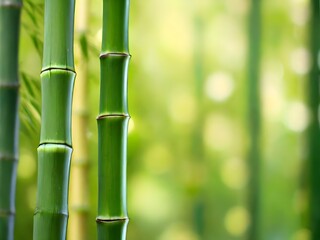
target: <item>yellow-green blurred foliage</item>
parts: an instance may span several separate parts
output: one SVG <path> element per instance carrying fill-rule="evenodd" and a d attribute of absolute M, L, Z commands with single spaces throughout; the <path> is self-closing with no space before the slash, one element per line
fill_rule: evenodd
<path fill-rule="evenodd" d="M 129 76 L 129 104 L 131 116 L 129 132 L 128 161 L 128 198 L 130 221 L 128 232 L 128 240 L 199 240 L 203 239 L 228 240 L 244 239 L 250 220 L 246 202 L 248 173 L 246 158 L 249 140 L 247 130 L 247 63 L 248 49 L 247 40 L 248 32 L 247 23 L 249 0 L 161 0 L 131 0 L 130 16 L 130 51 L 132 55 Z M 307 205 L 304 187 L 304 131 L 308 124 L 308 108 L 305 102 L 306 81 L 309 68 L 308 35 L 309 13 L 307 0 L 262 0 L 262 15 L 261 104 L 262 119 L 261 186 L 261 216 L 260 229 L 261 239 L 272 240 L 308 240 L 309 232 L 304 228 L 301 215 Z M 33 213 L 35 206 L 37 160 L 36 153 L 39 136 L 39 118 L 40 94 L 28 95 L 28 87 L 22 84 L 20 157 L 17 185 L 15 239 L 32 239 Z M 88 38 L 90 45 L 88 102 L 90 112 L 88 137 L 90 144 L 90 239 L 95 239 L 96 232 L 95 219 L 97 204 L 97 135 L 96 116 L 98 112 L 99 78 L 99 52 L 101 41 L 102 1 L 91 0 Z M 40 12 L 36 17 L 36 25 L 25 9 L 22 18 L 20 53 L 20 71 L 33 77 L 35 86 L 40 86 L 41 57 L 36 50 L 33 37 L 42 39 L 43 19 Z M 201 214 L 197 215 L 197 208 Z"/>

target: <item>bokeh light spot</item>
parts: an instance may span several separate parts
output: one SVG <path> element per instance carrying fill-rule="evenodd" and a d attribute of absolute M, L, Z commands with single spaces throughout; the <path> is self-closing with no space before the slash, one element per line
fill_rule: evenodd
<path fill-rule="evenodd" d="M 305 48 L 303 47 L 301 47 L 296 49 L 292 52 L 290 61 L 291 63 L 291 67 L 292 69 L 296 74 L 303 75 L 307 74 L 310 68 L 310 61 L 309 57 L 310 57 L 309 51 Z"/>
<path fill-rule="evenodd" d="M 233 125 L 230 119 L 220 114 L 211 114 L 206 120 L 204 129 L 203 133 L 204 137 L 204 141 L 207 146 L 213 149 L 220 150 L 230 149 L 232 144 L 235 140 L 236 130 Z"/>
<path fill-rule="evenodd" d="M 303 229 L 299 229 L 295 234 L 294 233 L 293 240 L 307 240 L 311 239 L 311 235 L 309 230 L 304 228 Z"/>
<path fill-rule="evenodd" d="M 224 184 L 233 189 L 241 189 L 246 185 L 247 181 L 247 171 L 246 166 L 243 160 L 236 158 L 232 158 L 234 159 L 227 160 L 222 166 L 221 174 Z"/>
<path fill-rule="evenodd" d="M 174 95 L 171 102 L 170 109 L 169 109 L 171 117 L 176 121 L 182 123 L 192 123 L 195 117 L 196 111 L 196 107 L 195 100 L 192 95 L 185 92 L 181 92 Z"/>
<path fill-rule="evenodd" d="M 199 240 L 199 239 L 196 234 L 192 231 L 191 227 L 186 226 L 182 224 L 176 223 L 174 224 L 173 224 L 168 227 L 160 238 L 160 240 Z"/>
<path fill-rule="evenodd" d="M 170 169 L 172 161 L 172 156 L 170 152 L 166 146 L 161 144 L 158 144 L 151 146 L 144 155 L 143 157 L 144 163 L 149 172 L 152 172 L 158 174 L 164 173 L 168 171 Z"/>
<path fill-rule="evenodd" d="M 240 236 L 244 234 L 247 229 L 249 225 L 249 216 L 248 212 L 245 208 L 241 206 L 236 206 L 238 207 L 231 208 L 227 213 L 225 217 L 225 226 L 227 230 L 231 235 L 236 236 Z"/>
<path fill-rule="evenodd" d="M 309 123 L 309 113 L 308 109 L 304 103 L 297 101 L 290 103 L 287 110 L 285 118 L 285 125 L 291 130 L 297 132 L 301 132 L 305 130 Z"/>
<path fill-rule="evenodd" d="M 223 72 L 218 72 L 213 74 L 212 74 L 208 79 L 205 86 L 205 90 L 208 97 L 213 100 L 217 102 L 222 102 L 228 99 L 231 95 L 233 91 L 234 87 L 234 81 L 231 76 L 227 73 Z"/>
<path fill-rule="evenodd" d="M 146 176 L 140 175 L 131 179 L 129 188 L 130 192 L 129 194 L 130 198 L 129 201 L 130 207 L 132 214 L 137 216 L 147 221 L 152 222 L 156 224 L 160 222 L 164 221 L 171 216 L 172 211 L 172 197 L 169 190 L 164 186 L 152 179 Z"/>
<path fill-rule="evenodd" d="M 263 72 L 262 82 L 261 86 L 262 104 L 263 117 L 271 121 L 281 121 L 283 110 L 284 105 L 283 88 L 282 86 L 283 82 L 283 68 L 282 64 L 273 64 L 269 67 Z"/>

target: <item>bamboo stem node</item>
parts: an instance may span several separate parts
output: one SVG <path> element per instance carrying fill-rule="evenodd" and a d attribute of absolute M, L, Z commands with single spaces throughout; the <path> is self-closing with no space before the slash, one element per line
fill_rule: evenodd
<path fill-rule="evenodd" d="M 128 217 L 116 218 L 105 218 L 97 217 L 96 220 L 97 223 L 102 222 L 100 223 L 107 222 L 123 222 L 121 221 L 125 222 L 130 220 L 129 219 Z"/>
<path fill-rule="evenodd" d="M 124 118 L 129 118 L 130 120 L 131 116 L 128 114 L 102 114 L 104 115 L 99 115 L 96 119 L 96 120 L 110 118 L 120 117 L 121 119 L 121 117 Z"/>
<path fill-rule="evenodd" d="M 38 208 L 36 208 L 34 212 L 34 216 L 38 214 L 48 214 L 58 216 L 63 216 L 67 217 L 69 216 L 68 212 L 58 211 L 45 211 Z"/>
<path fill-rule="evenodd" d="M 53 145 L 62 146 L 72 149 L 70 150 L 74 149 L 71 147 L 73 146 L 65 142 L 49 141 L 45 141 L 47 142 L 41 142 L 38 147 L 38 149 L 43 146 L 51 144 L 49 145 Z"/>
<path fill-rule="evenodd" d="M 7 155 L 1 154 L 0 157 L 0 161 L 9 161 L 18 162 L 18 157 L 13 155 Z"/>
<path fill-rule="evenodd" d="M 101 59 L 113 56 L 123 57 L 127 57 L 131 58 L 132 57 L 129 53 L 117 52 L 108 52 L 106 53 L 101 53 L 99 57 Z"/>
<path fill-rule="evenodd" d="M 9 2 L 4 2 L 0 3 L 0 8 L 18 8 L 18 9 L 22 8 L 23 4 L 22 2 L 18 2 L 20 3 L 16 2 L 16 3 L 11 2 L 7 1 Z"/>
<path fill-rule="evenodd" d="M 0 88 L 11 88 L 16 89 L 20 88 L 20 83 L 18 82 L 2 83 L 4 82 L 0 83 Z"/>
<path fill-rule="evenodd" d="M 4 217 L 13 216 L 16 214 L 15 211 L 7 210 L 0 209 L 0 217 Z"/>
<path fill-rule="evenodd" d="M 76 74 L 75 70 L 71 68 L 55 67 L 45 67 L 47 68 L 43 68 L 41 71 L 41 73 L 43 73 L 47 71 L 58 70 L 68 71 L 74 73 L 76 76 Z"/>

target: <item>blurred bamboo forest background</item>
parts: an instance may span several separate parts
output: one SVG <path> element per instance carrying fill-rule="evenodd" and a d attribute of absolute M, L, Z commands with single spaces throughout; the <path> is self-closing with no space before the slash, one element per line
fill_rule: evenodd
<path fill-rule="evenodd" d="M 130 220 L 128 231 L 128 240 L 196 240 L 209 239 L 226 240 L 247 239 L 248 230 L 252 224 L 250 209 L 247 204 L 249 192 L 253 190 L 249 182 L 250 167 L 247 161 L 250 141 L 248 118 L 248 58 L 250 49 L 248 29 L 250 1 L 246 0 L 172 0 L 154 1 L 132 0 L 130 14 L 130 51 L 132 55 L 129 74 L 129 105 L 131 116 L 129 131 L 128 158 L 128 200 Z M 306 132 L 310 121 L 310 110 L 307 105 L 309 73 L 311 66 L 309 36 L 311 10 L 309 0 L 261 0 L 260 83 L 260 93 L 261 129 L 259 185 L 258 226 L 260 240 L 308 240 L 310 235 L 308 228 L 308 190 L 307 155 L 308 144 Z M 20 50 L 21 98 L 20 114 L 21 122 L 20 158 L 18 170 L 15 235 L 15 239 L 32 239 L 33 219 L 36 194 L 37 148 L 39 141 L 40 119 L 40 79 L 43 26 L 43 2 L 38 0 L 27 0 L 23 6 Z M 89 239 L 96 239 L 97 185 L 97 130 L 96 117 L 98 112 L 99 84 L 99 52 L 101 44 L 102 1 L 92 0 L 90 6 L 88 33 L 89 66 L 88 101 L 89 110 L 88 121 L 90 192 Z M 79 48 L 74 53 L 79 56 Z"/>

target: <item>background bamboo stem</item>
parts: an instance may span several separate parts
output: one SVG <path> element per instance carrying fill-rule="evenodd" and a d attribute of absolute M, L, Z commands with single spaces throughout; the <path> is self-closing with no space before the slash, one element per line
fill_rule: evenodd
<path fill-rule="evenodd" d="M 194 78 L 195 92 L 197 108 L 197 114 L 194 126 L 194 135 L 192 139 L 192 146 L 194 157 L 197 161 L 194 166 L 199 166 L 203 165 L 205 161 L 205 157 L 203 141 L 204 112 L 203 105 L 203 90 L 204 80 L 203 57 L 202 47 L 203 43 L 203 25 L 201 17 L 197 12 L 194 18 L 194 59 Z M 204 191 L 204 187 L 202 181 L 198 187 L 194 201 L 193 211 L 193 215 L 195 230 L 200 239 L 204 239 L 205 229 L 205 214 Z"/>
<path fill-rule="evenodd" d="M 311 68 L 308 87 L 308 99 L 310 111 L 310 124 L 307 131 L 308 137 L 308 153 L 309 165 L 310 187 L 310 210 L 309 208 L 310 216 L 310 221 L 311 239 L 313 240 L 320 239 L 320 204 L 319 206 L 320 198 L 319 182 L 320 170 L 320 164 L 319 160 L 320 152 L 320 139 L 319 116 L 318 114 L 319 110 L 319 103 L 320 99 L 319 92 L 319 67 L 318 62 L 320 46 L 320 36 L 319 25 L 320 21 L 319 10 L 320 5 L 318 0 L 312 0 L 310 4 L 311 19 L 310 24 L 310 37 L 311 59 Z"/>
<path fill-rule="evenodd" d="M 68 192 L 70 163 L 72 150 L 71 133 L 71 110 L 73 89 L 75 77 L 73 55 L 73 36 L 74 4 L 74 0 L 45 0 L 45 17 L 44 40 L 43 61 L 41 77 L 42 103 L 42 113 L 41 126 L 40 145 L 38 149 L 38 183 L 37 200 L 34 218 L 34 239 L 65 239 L 66 235 L 68 218 Z"/>
<path fill-rule="evenodd" d="M 75 43 L 75 51 L 77 75 L 77 83 L 75 84 L 73 108 L 73 143 L 74 149 L 70 177 L 70 215 L 69 224 L 68 239 L 81 240 L 88 239 L 88 232 L 89 196 L 89 182 L 88 171 L 89 166 L 88 151 L 87 128 L 87 116 L 88 118 L 87 108 L 88 88 L 87 90 L 88 66 L 87 61 L 88 61 L 87 38 L 87 32 L 88 10 L 89 4 L 87 0 L 78 0 L 76 4 L 75 25 L 76 42 Z"/>
<path fill-rule="evenodd" d="M 127 100 L 127 82 L 128 66 L 130 57 L 128 49 L 128 29 L 129 7 L 129 0 L 122 0 L 116 1 L 108 0 L 104 0 L 103 5 L 103 20 L 102 51 L 100 57 L 101 71 L 100 94 L 100 106 L 99 115 L 97 119 L 98 125 L 98 155 L 99 159 L 98 174 L 98 215 L 97 219 L 98 235 L 98 239 L 126 239 L 126 230 L 128 222 L 127 208 L 126 185 L 127 132 L 129 119 Z"/>
<path fill-rule="evenodd" d="M 0 60 L 0 136 L 0 240 L 10 240 L 14 238 L 14 226 L 15 204 L 16 174 L 18 158 L 18 135 L 19 131 L 18 108 L 19 89 L 18 72 L 18 52 L 19 40 L 20 14 L 22 3 L 18 0 L 0 0 Z"/>
<path fill-rule="evenodd" d="M 250 223 L 248 231 L 248 240 L 255 240 L 259 239 L 259 216 L 260 186 L 260 100 L 259 96 L 260 92 L 260 82 L 259 78 L 260 68 L 260 48 L 261 34 L 260 27 L 261 29 L 260 10 L 260 0 L 251 0 L 251 7 L 249 15 L 249 40 L 248 49 L 249 53 L 248 66 L 248 88 L 249 126 L 249 135 L 250 141 L 248 157 L 249 181 L 249 188 L 248 205 L 250 217 Z"/>

